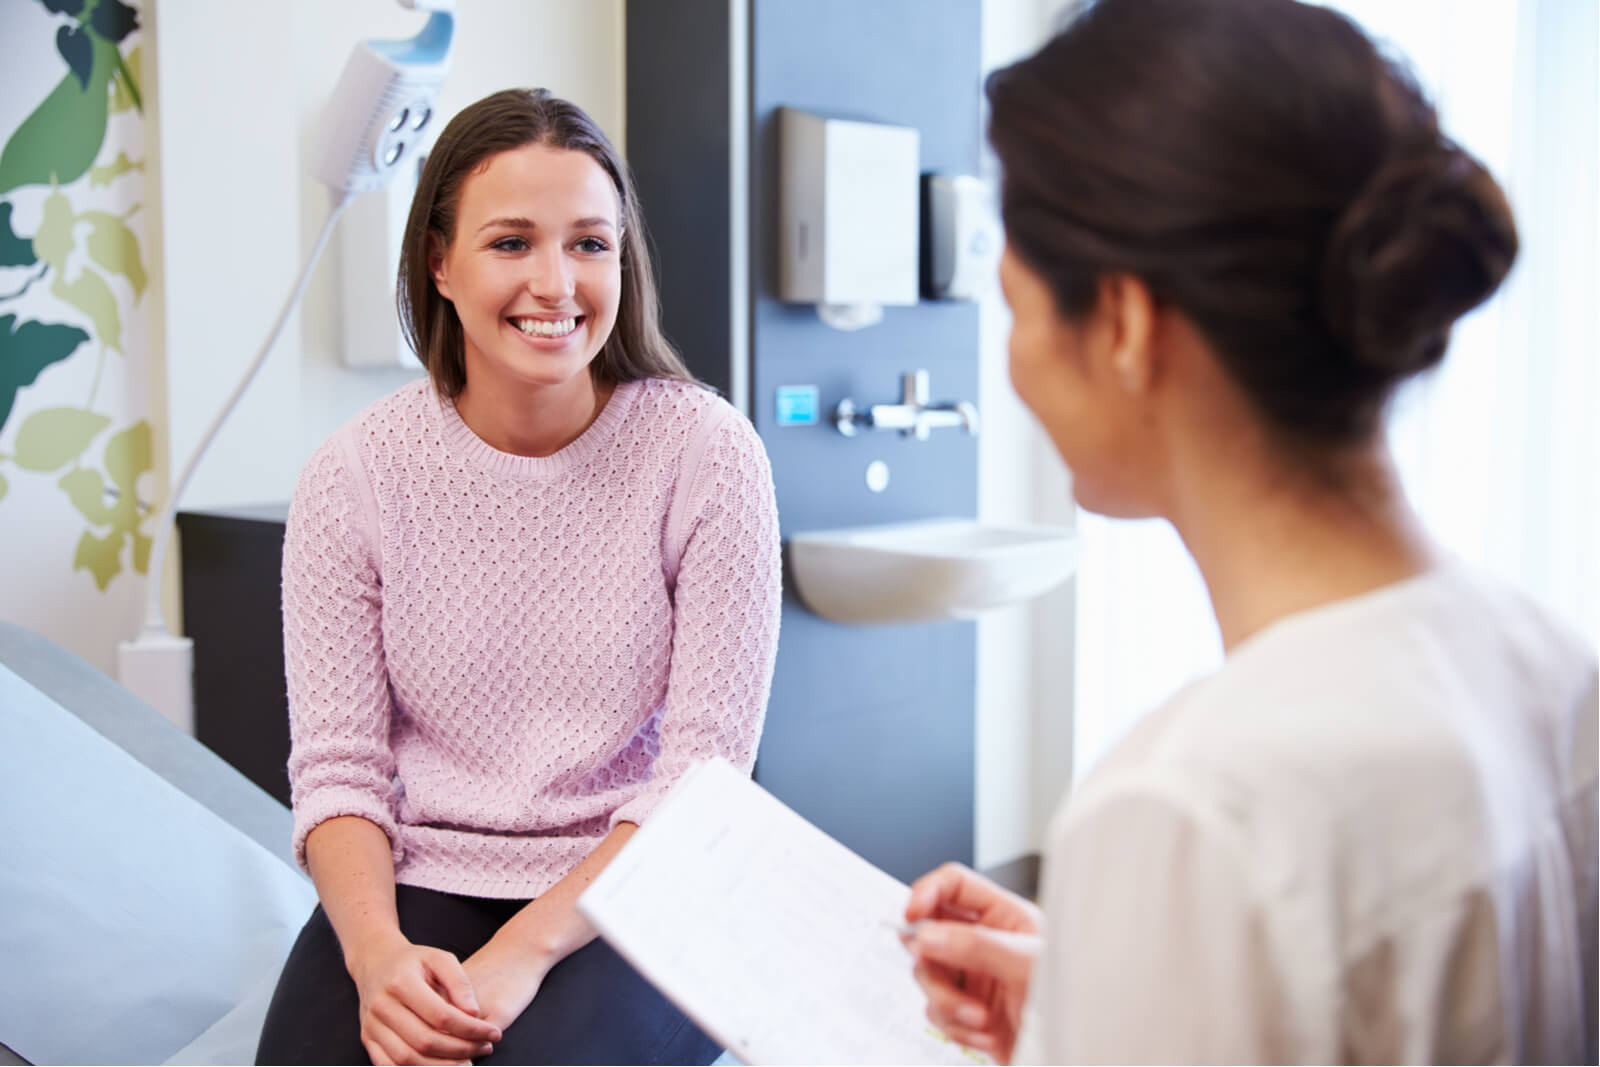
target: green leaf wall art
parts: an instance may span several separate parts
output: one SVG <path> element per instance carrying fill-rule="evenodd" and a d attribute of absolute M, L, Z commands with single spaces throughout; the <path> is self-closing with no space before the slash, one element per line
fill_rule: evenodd
<path fill-rule="evenodd" d="M 0 128 L 0 526 L 26 520 L 34 531 L 43 520 L 71 567 L 104 593 L 124 570 L 147 574 L 152 541 L 141 528 L 155 506 L 144 478 L 155 466 L 151 426 L 124 394 L 102 396 L 102 377 L 130 383 L 143 380 L 143 337 L 124 335 L 150 283 L 136 222 L 143 185 L 141 59 L 138 6 L 119 0 L 3 0 L 27 11 L 7 23 L 7 49 L 55 64 L 29 67 L 30 77 L 0 69 L 0 88 L 21 107 Z M 41 492 L 60 501 L 60 512 L 41 517 L 36 504 Z M 23 516 L 20 489 L 27 483 L 33 504 Z M 121 365 L 132 357 L 141 363 L 130 371 Z"/>
<path fill-rule="evenodd" d="M 19 389 L 32 384 L 43 369 L 72 355 L 89 336 L 86 331 L 74 326 L 26 322 L 16 327 L 16 315 L 0 315 L 0 427 L 4 426 L 9 418 Z"/>
<path fill-rule="evenodd" d="M 91 228 L 86 243 L 88 254 L 99 265 L 108 271 L 124 275 L 133 287 L 136 299 L 142 296 L 147 280 L 140 257 L 139 245 L 135 233 L 118 217 L 104 212 L 86 211 L 78 217 L 79 221 L 89 223 Z"/>
<path fill-rule="evenodd" d="M 43 472 L 54 472 L 81 455 L 93 438 L 111 422 L 110 417 L 79 409 L 62 407 L 40 410 L 28 415 L 21 424 L 16 441 L 15 463 L 22 469 Z"/>
<path fill-rule="evenodd" d="M 142 161 L 133 161 L 125 153 L 119 152 L 115 160 L 110 164 L 92 167 L 89 172 L 91 184 L 97 187 L 107 185 L 118 177 L 134 171 L 143 171 L 144 165 Z"/>
<path fill-rule="evenodd" d="M 108 440 L 103 459 L 113 487 L 109 491 L 99 472 L 81 467 L 62 476 L 59 484 L 81 515 L 94 527 L 108 527 L 102 536 L 86 529 L 80 536 L 74 559 L 74 569 L 88 570 L 102 591 L 121 570 L 123 546 L 131 542 L 130 564 L 137 573 L 147 572 L 152 540 L 138 529 L 147 508 L 140 508 L 135 489 L 140 475 L 151 469 L 152 455 L 150 426 L 144 420 Z"/>
<path fill-rule="evenodd" d="M 0 195 L 26 184 L 69 184 L 82 177 L 94 161 L 103 142 L 109 110 L 109 84 L 117 63 L 115 46 L 97 38 L 92 41 L 92 67 L 86 84 L 80 83 L 78 76 L 69 69 L 55 88 L 10 137 L 0 155 Z"/>
<path fill-rule="evenodd" d="M 0 202 L 0 267 L 11 266 L 25 266 L 34 264 L 37 260 L 31 241 L 20 238 L 14 233 L 11 218 L 14 206 L 8 202 Z"/>

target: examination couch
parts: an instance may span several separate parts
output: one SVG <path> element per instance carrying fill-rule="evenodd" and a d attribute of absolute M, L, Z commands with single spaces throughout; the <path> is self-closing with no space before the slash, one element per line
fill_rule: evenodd
<path fill-rule="evenodd" d="M 0 1063 L 253 1063 L 256 1040 L 281 964 L 316 899 L 313 888 L 289 856 L 290 814 L 284 806 L 96 669 L 41 636 L 0 622 L 0 960 Z"/>

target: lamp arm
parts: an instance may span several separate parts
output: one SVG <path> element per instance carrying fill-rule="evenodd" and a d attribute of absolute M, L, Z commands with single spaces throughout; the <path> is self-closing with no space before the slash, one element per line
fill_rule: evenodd
<path fill-rule="evenodd" d="M 339 217 L 354 194 L 334 192 L 330 196 L 330 209 L 297 280 L 259 350 L 236 386 L 201 437 L 167 496 L 157 521 L 147 585 L 147 599 L 141 639 L 168 635 L 162 604 L 162 578 L 166 551 L 174 525 L 178 505 L 199 463 L 225 421 L 230 416 L 265 361 L 292 311 L 300 299 Z"/>

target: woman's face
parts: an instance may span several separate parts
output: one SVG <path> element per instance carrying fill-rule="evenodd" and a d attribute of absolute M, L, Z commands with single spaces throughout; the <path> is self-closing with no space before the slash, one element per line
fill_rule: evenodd
<path fill-rule="evenodd" d="M 1098 513 L 1130 518 L 1152 514 L 1149 496 L 1149 408 L 1118 379 L 1114 363 L 1117 345 L 1127 340 L 1117 329 L 1115 310 L 1108 307 L 1106 298 L 1079 320 L 1067 320 L 1059 312 L 1049 285 L 1008 246 L 1000 262 L 1000 281 L 1013 316 L 1009 347 L 1009 374 L 1019 396 L 1038 419 L 1071 472 L 1074 496 L 1083 507 Z"/>
<path fill-rule="evenodd" d="M 463 327 L 467 387 L 555 387 L 575 380 L 597 356 L 615 325 L 621 288 L 619 205 L 613 184 L 604 169 L 588 153 L 532 144 L 490 156 L 485 167 L 468 175 L 461 189 L 454 237 L 448 247 L 435 253 L 431 269 L 438 292 L 453 303 Z"/>

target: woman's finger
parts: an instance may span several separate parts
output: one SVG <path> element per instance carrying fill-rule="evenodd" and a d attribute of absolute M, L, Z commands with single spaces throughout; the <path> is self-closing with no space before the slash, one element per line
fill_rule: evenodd
<path fill-rule="evenodd" d="M 973 924 L 941 921 L 926 923 L 917 932 L 908 946 L 920 961 L 941 964 L 955 971 L 975 972 L 974 977 L 993 979 L 1005 985 L 1026 987 L 1041 946 L 1038 935 L 1022 934 Z"/>
<path fill-rule="evenodd" d="M 488 1054 L 491 1045 L 486 1041 L 469 1040 L 436 1029 L 415 1013 L 415 1008 L 404 999 L 386 1000 L 373 1005 L 373 1013 L 377 1020 L 407 1046 L 407 1052 L 400 1055 L 427 1057 L 444 1062 L 454 1062 Z M 443 1005 L 442 997 L 429 991 L 434 1000 Z M 390 1044 L 385 1043 L 392 1056 L 397 1054 Z"/>
<path fill-rule="evenodd" d="M 986 907 L 993 905 L 996 895 L 1005 892 L 960 863 L 946 863 L 913 882 L 905 913 L 906 921 L 911 922 L 932 918 L 977 918 Z"/>
<path fill-rule="evenodd" d="M 390 987 L 389 992 L 408 1011 L 432 1029 L 475 1043 L 499 1040 L 500 1030 L 487 1021 L 465 1012 L 455 1004 L 436 986 L 437 970 L 427 959 L 423 959 L 421 970 L 405 974 Z"/>
<path fill-rule="evenodd" d="M 984 1002 L 952 984 L 947 977 L 935 974 L 931 968 L 920 965 L 913 970 L 913 975 L 927 998 L 930 1019 L 936 1015 L 942 1020 L 980 1031 L 986 1029 L 990 1022 L 990 1010 Z"/>
<path fill-rule="evenodd" d="M 1000 1055 L 1001 1041 L 1000 1036 L 983 1031 L 975 1031 L 956 1025 L 948 1025 L 937 1018 L 930 1012 L 927 1018 L 942 1032 L 953 1041 L 970 1048 L 996 1056 Z"/>
<path fill-rule="evenodd" d="M 416 1055 L 392 1029 L 375 1019 L 369 1019 L 368 1024 L 364 1029 L 363 1044 L 366 1045 L 375 1065 L 381 1063 L 391 1065 L 399 1065 L 413 1063 Z"/>
<path fill-rule="evenodd" d="M 999 928 L 1035 932 L 1041 928 L 1042 917 L 1035 905 L 960 864 L 948 863 L 913 883 L 905 913 L 908 922 L 930 919 L 975 922 Z"/>
<path fill-rule="evenodd" d="M 363 1037 L 362 1042 L 374 1067 L 395 1067 L 394 1060 L 388 1056 L 378 1041 Z"/>
<path fill-rule="evenodd" d="M 378 1023 L 370 1028 L 370 1037 L 363 1036 L 362 1042 L 375 1066 L 382 1065 L 436 1067 L 452 1067 L 459 1064 L 471 1064 L 470 1057 L 443 1057 L 431 1056 L 411 1046 L 393 1030 Z"/>
<path fill-rule="evenodd" d="M 917 966 L 927 967 L 934 978 L 953 988 L 964 992 L 971 997 L 985 1003 L 995 990 L 996 981 L 993 977 L 983 973 L 946 965 L 925 957 L 917 957 L 910 937 L 904 939 L 907 947 L 919 961 Z"/>
<path fill-rule="evenodd" d="M 433 1025 L 459 1036 L 476 1040 L 495 1041 L 501 1037 L 499 1029 L 480 1019 L 481 1009 L 467 973 L 459 960 L 454 954 L 441 950 L 434 950 L 424 955 L 424 964 L 428 971 L 431 981 L 457 1011 L 457 1016 L 449 1019 L 430 1019 Z"/>
<path fill-rule="evenodd" d="M 405 998 L 406 1006 L 432 1029 L 472 1042 L 492 1043 L 500 1039 L 501 1031 L 497 1026 L 463 1009 L 460 997 L 464 991 L 474 1014 L 478 1009 L 476 998 L 464 971 L 460 971 L 458 983 L 454 977 L 447 978 L 447 968 L 433 966 L 431 962 L 427 965 L 429 978 L 420 991 L 409 992 Z M 447 981 L 457 983 L 453 993 Z"/>
<path fill-rule="evenodd" d="M 959 991 L 963 988 L 958 970 L 930 960 L 920 959 L 913 966 L 913 975 L 920 985 L 937 984 L 943 987 Z"/>

